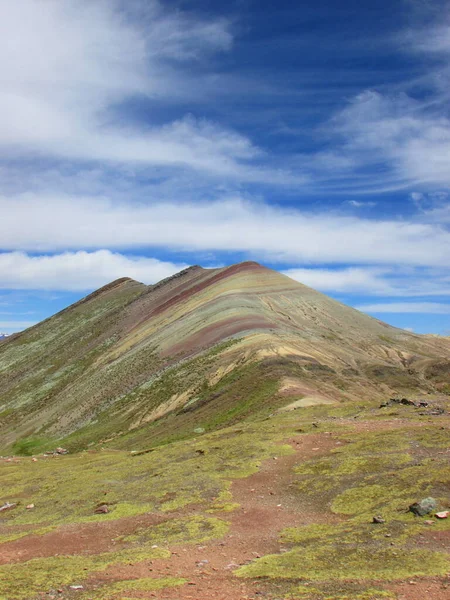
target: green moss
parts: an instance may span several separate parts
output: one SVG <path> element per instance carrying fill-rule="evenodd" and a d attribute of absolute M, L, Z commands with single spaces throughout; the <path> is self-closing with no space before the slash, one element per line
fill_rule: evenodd
<path fill-rule="evenodd" d="M 117 600 L 117 594 L 127 593 L 135 591 L 152 591 L 184 585 L 187 580 L 180 578 L 167 577 L 169 578 L 149 578 L 123 581 L 103 586 L 101 589 L 94 592 L 90 591 L 79 597 L 82 598 L 88 598 L 92 600 Z"/>
<path fill-rule="evenodd" d="M 18 508 L 2 514 L 2 535 L 7 536 L 28 530 L 30 534 L 37 528 L 87 522 L 101 522 L 151 512 L 168 513 L 191 504 L 203 504 L 203 510 L 220 510 L 232 508 L 228 493 L 231 480 L 250 475 L 256 471 L 261 461 L 271 456 L 291 453 L 293 448 L 277 443 L 281 438 L 292 433 L 292 424 L 280 418 L 228 429 L 202 436 L 201 439 L 174 443 L 137 456 L 121 451 L 88 452 L 55 458 L 41 459 L 35 462 L 25 459 L 12 463 L 0 462 L 0 502 L 19 502 Z M 109 514 L 95 514 L 95 507 L 106 502 L 110 510 Z M 29 511 L 24 507 L 32 502 L 36 507 Z"/>
<path fill-rule="evenodd" d="M 229 528 L 229 523 L 219 519 L 210 517 L 193 516 L 180 519 L 172 519 L 158 525 L 138 531 L 132 535 L 121 539 L 126 542 L 131 541 L 141 543 L 170 545 L 184 543 L 202 543 L 212 539 L 219 539 L 225 535 Z"/>
<path fill-rule="evenodd" d="M 135 551 L 129 550 L 107 553 L 94 556 L 55 556 L 48 558 L 34 559 L 23 563 L 0 566 L 0 597 L 9 600 L 28 600 L 35 595 L 52 589 L 70 585 L 76 585 L 86 580 L 90 574 L 103 571 L 111 565 L 132 560 L 138 561 L 171 556 L 170 553 L 157 549 L 148 549 Z"/>
<path fill-rule="evenodd" d="M 363 589 L 356 584 L 343 586 L 337 585 L 329 586 L 323 586 L 322 589 L 316 587 L 305 585 L 295 586 L 288 597 L 289 599 L 300 598 L 307 600 L 380 600 L 395 599 L 396 595 L 389 591 L 372 588 Z"/>
<path fill-rule="evenodd" d="M 324 458 L 313 459 L 297 466 L 295 470 L 298 480 L 297 490 L 304 501 L 308 499 L 323 510 L 329 509 L 349 517 L 345 522 L 286 529 L 281 535 L 281 543 L 289 550 L 281 554 L 264 557 L 237 571 L 239 576 L 295 581 L 308 580 L 315 582 L 314 589 L 307 585 L 297 589 L 297 595 L 315 600 L 336 599 L 383 598 L 382 594 L 363 586 L 368 581 L 390 581 L 417 576 L 443 575 L 450 565 L 448 556 L 443 553 L 411 549 L 410 541 L 423 530 L 423 522 L 408 511 L 409 505 L 419 498 L 431 495 L 444 503 L 450 480 L 450 467 L 447 460 L 437 450 L 443 446 L 445 437 L 439 427 L 411 427 L 372 433 L 345 434 L 343 438 L 348 442 Z M 372 517 L 379 514 L 385 518 L 385 524 L 372 524 Z M 433 529 L 448 529 L 450 525 L 446 521 L 434 523 Z"/>
<path fill-rule="evenodd" d="M 14 454 L 18 455 L 27 456 L 31 456 L 38 453 L 50 450 L 55 444 L 54 440 L 47 438 L 31 437 L 23 438 L 19 440 L 13 445 L 12 449 Z"/>
<path fill-rule="evenodd" d="M 344 580 L 350 579 L 369 580 L 384 580 L 389 581 L 416 576 L 425 576 L 444 575 L 450 567 L 449 558 L 440 553 L 423 550 L 415 550 L 400 554 L 398 549 L 389 547 L 379 548 L 360 547 L 336 543 L 338 544 L 323 544 L 313 547 L 297 548 L 280 555 L 270 555 L 259 559 L 249 565 L 240 568 L 237 572 L 237 576 L 253 578 L 257 577 L 277 579 L 303 579 L 315 581 Z"/>

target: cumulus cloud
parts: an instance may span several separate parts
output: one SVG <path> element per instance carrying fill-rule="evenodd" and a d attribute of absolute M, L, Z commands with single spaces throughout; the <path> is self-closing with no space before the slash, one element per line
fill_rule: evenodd
<path fill-rule="evenodd" d="M 127 276 L 147 284 L 155 283 L 185 268 L 186 264 L 180 263 L 176 264 L 146 257 L 132 256 L 126 256 L 106 250 L 92 252 L 78 251 L 46 256 L 47 255 L 30 256 L 22 252 L 0 253 L 0 288 L 23 290 L 54 290 L 83 291 L 97 288 L 118 278 Z"/>
<path fill-rule="evenodd" d="M 369 313 L 412 313 L 435 314 L 443 314 L 447 315 L 450 314 L 450 304 L 430 302 L 400 302 L 398 303 L 390 303 L 370 304 L 358 306 L 357 309 Z"/>

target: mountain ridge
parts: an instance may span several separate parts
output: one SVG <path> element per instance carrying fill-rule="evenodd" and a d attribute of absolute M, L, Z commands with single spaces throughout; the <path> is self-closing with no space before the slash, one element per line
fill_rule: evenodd
<path fill-rule="evenodd" d="M 0 433 L 6 450 L 22 439 L 36 438 L 38 444 L 60 439 L 77 450 L 108 439 L 120 445 L 127 439 L 138 444 L 152 440 L 159 443 L 173 436 L 189 437 L 195 429 L 209 430 L 237 419 L 267 414 L 309 397 L 318 402 L 352 403 L 363 393 L 376 401 L 391 393 L 438 395 L 445 392 L 450 352 L 450 342 L 444 338 L 432 338 L 400 330 L 349 307 L 254 261 L 246 262 L 210 270 L 194 265 L 150 287 L 126 277 L 111 282 L 45 321 L 8 339 L 0 348 Z"/>

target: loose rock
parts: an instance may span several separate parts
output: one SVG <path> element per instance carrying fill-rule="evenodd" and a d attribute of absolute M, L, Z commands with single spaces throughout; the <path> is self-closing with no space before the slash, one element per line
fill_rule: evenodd
<path fill-rule="evenodd" d="M 0 512 L 10 509 L 14 508 L 18 505 L 16 503 L 12 503 L 6 502 L 4 505 L 0 506 Z"/>
<path fill-rule="evenodd" d="M 450 511 L 443 511 L 435 514 L 435 517 L 439 519 L 445 519 L 449 517 L 450 515 Z"/>
<path fill-rule="evenodd" d="M 384 519 L 380 516 L 374 516 L 372 522 L 375 524 L 381 524 L 385 523 L 385 519 Z"/>
<path fill-rule="evenodd" d="M 431 497 L 423 499 L 419 502 L 414 503 L 409 506 L 409 510 L 418 516 L 424 516 L 434 511 L 437 507 L 437 503 L 435 499 Z"/>

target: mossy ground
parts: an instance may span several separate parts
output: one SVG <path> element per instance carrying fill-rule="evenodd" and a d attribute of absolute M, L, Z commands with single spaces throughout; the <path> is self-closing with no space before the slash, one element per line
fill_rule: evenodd
<path fill-rule="evenodd" d="M 391 597 L 383 589 L 382 582 L 399 580 L 417 575 L 439 575 L 448 571 L 449 563 L 446 553 L 414 547 L 415 536 L 424 529 L 423 522 L 407 512 L 409 504 L 431 494 L 443 504 L 447 501 L 450 472 L 446 453 L 449 432 L 437 426 L 418 426 L 413 422 L 391 430 L 354 433 L 348 407 L 341 422 L 342 407 L 317 407 L 247 422 L 193 439 L 151 448 L 140 454 L 115 450 L 94 451 L 54 458 L 40 458 L 34 463 L 29 457 L 0 463 L 0 501 L 18 502 L 18 507 L 0 515 L 0 543 L 28 533 L 45 533 L 67 524 L 111 521 L 149 512 L 160 514 L 165 522 L 145 528 L 139 527 L 131 533 L 117 538 L 118 550 L 97 555 L 56 556 L 0 567 L 0 599 L 31 600 L 49 589 L 86 582 L 87 597 L 103 600 L 131 597 L 140 590 L 138 581 L 109 583 L 90 589 L 90 577 L 122 562 L 138 563 L 155 556 L 169 556 L 166 547 L 220 540 L 226 534 L 235 504 L 230 489 L 231 481 L 255 473 L 261 461 L 275 455 L 290 454 L 294 450 L 281 442 L 292 436 L 328 431 L 342 442 L 330 455 L 297 464 L 293 478 L 299 505 L 305 500 L 326 515 L 332 511 L 343 519 L 338 525 L 320 524 L 284 530 L 280 541 L 286 552 L 261 558 L 238 570 L 239 577 L 258 578 L 281 585 L 286 598 L 305 598 L 313 600 L 374 600 Z M 152 580 L 142 585 L 178 585 L 181 580 Z M 95 506 L 105 501 L 111 510 L 108 514 L 94 515 Z M 370 522 L 375 514 L 383 516 L 385 524 L 375 525 Z M 450 523 L 435 521 L 434 531 L 446 529 Z M 34 510 L 25 510 L 28 503 L 36 504 Z"/>
<path fill-rule="evenodd" d="M 284 581 L 294 597 L 302 597 L 314 599 L 337 598 L 382 598 L 379 592 L 368 591 L 366 582 L 393 581 L 416 576 L 437 576 L 446 574 L 450 567 L 449 555 L 444 552 L 414 548 L 413 541 L 416 535 L 424 531 L 423 519 L 418 518 L 408 511 L 409 505 L 419 499 L 430 495 L 436 498 L 441 506 L 447 506 L 449 501 L 450 469 L 448 458 L 441 450 L 448 446 L 449 431 L 436 426 L 424 427 L 409 427 L 377 432 L 344 434 L 341 438 L 348 443 L 337 448 L 329 457 L 311 460 L 297 466 L 297 490 L 300 496 L 311 500 L 324 511 L 331 511 L 346 518 L 342 523 L 333 525 L 314 525 L 284 530 L 280 540 L 287 551 L 281 554 L 263 557 L 237 571 L 239 576 Z M 435 522 L 433 531 L 450 529 L 449 521 Z M 374 524 L 371 519 L 380 514 L 385 520 L 385 524 Z M 290 586 L 289 581 L 307 582 L 301 588 Z M 330 596 L 330 586 L 335 588 Z"/>
<path fill-rule="evenodd" d="M 0 600 L 30 600 L 40 594 L 66 586 L 83 584 L 93 574 L 104 571 L 112 565 L 125 563 L 131 561 L 141 561 L 170 556 L 167 550 L 147 548 L 133 549 L 101 554 L 94 556 L 57 556 L 35 559 L 22 563 L 0 566 Z"/>
<path fill-rule="evenodd" d="M 0 514 L 0 535 L 9 535 L 18 526 L 43 527 L 74 523 L 113 520 L 148 512 L 169 512 L 194 504 L 202 504 L 205 509 L 217 509 L 227 496 L 230 480 L 245 477 L 256 471 L 261 461 L 272 455 L 292 452 L 291 447 L 278 444 L 285 433 L 268 420 L 238 428 L 231 428 L 196 439 L 156 448 L 151 452 L 138 455 L 122 451 L 87 452 L 55 458 L 39 458 L 37 463 L 25 458 L 9 463 L 0 463 L 0 502 L 18 502 L 18 508 Z M 107 503 L 110 510 L 109 514 L 94 515 L 95 508 L 101 503 Z M 25 506 L 32 503 L 36 506 L 33 510 L 26 510 Z"/>
<path fill-rule="evenodd" d="M 126 542 L 135 542 L 139 543 L 154 544 L 175 545 L 181 543 L 203 543 L 212 539 L 218 539 L 224 536 L 227 532 L 230 524 L 223 520 L 216 518 L 206 518 L 199 515 L 179 519 L 174 519 L 156 526 L 137 531 L 132 535 L 121 539 Z"/>
<path fill-rule="evenodd" d="M 207 540 L 223 538 L 228 529 L 227 520 L 210 515 L 202 517 L 201 512 L 234 510 L 229 489 L 231 481 L 255 473 L 261 461 L 275 454 L 279 456 L 291 452 L 291 448 L 279 442 L 292 432 L 292 424 L 281 420 L 278 424 L 269 420 L 228 429 L 193 440 L 175 443 L 138 455 L 123 451 L 86 452 L 54 458 L 39 458 L 37 463 L 26 457 L 10 462 L 0 462 L 0 502 L 18 502 L 18 507 L 0 514 L 0 544 L 30 534 L 43 533 L 70 524 L 109 521 L 149 512 L 159 513 L 166 521 L 146 529 L 139 528 L 131 535 L 116 539 L 122 550 L 94 556 L 55 556 L 0 567 L 0 598 L 10 600 L 29 600 L 42 591 L 85 581 L 88 576 L 124 561 L 141 562 L 166 551 L 152 546 L 166 547 L 171 544 L 203 543 Z M 108 514 L 93 514 L 97 505 L 106 502 L 111 510 Z M 179 518 L 178 510 L 195 506 L 196 514 Z M 116 588 L 107 589 L 105 598 L 120 591 Z M 36 506 L 33 510 L 25 509 L 30 502 Z"/>
<path fill-rule="evenodd" d="M 129 594 L 135 591 L 140 592 L 161 590 L 161 589 L 183 585 L 187 580 L 180 578 L 166 577 L 168 578 L 150 578 L 134 580 L 128 580 L 102 586 L 100 590 L 78 596 L 81 600 L 85 598 L 91 600 L 116 600 L 119 593 L 122 600 L 126 600 L 121 594 Z"/>

